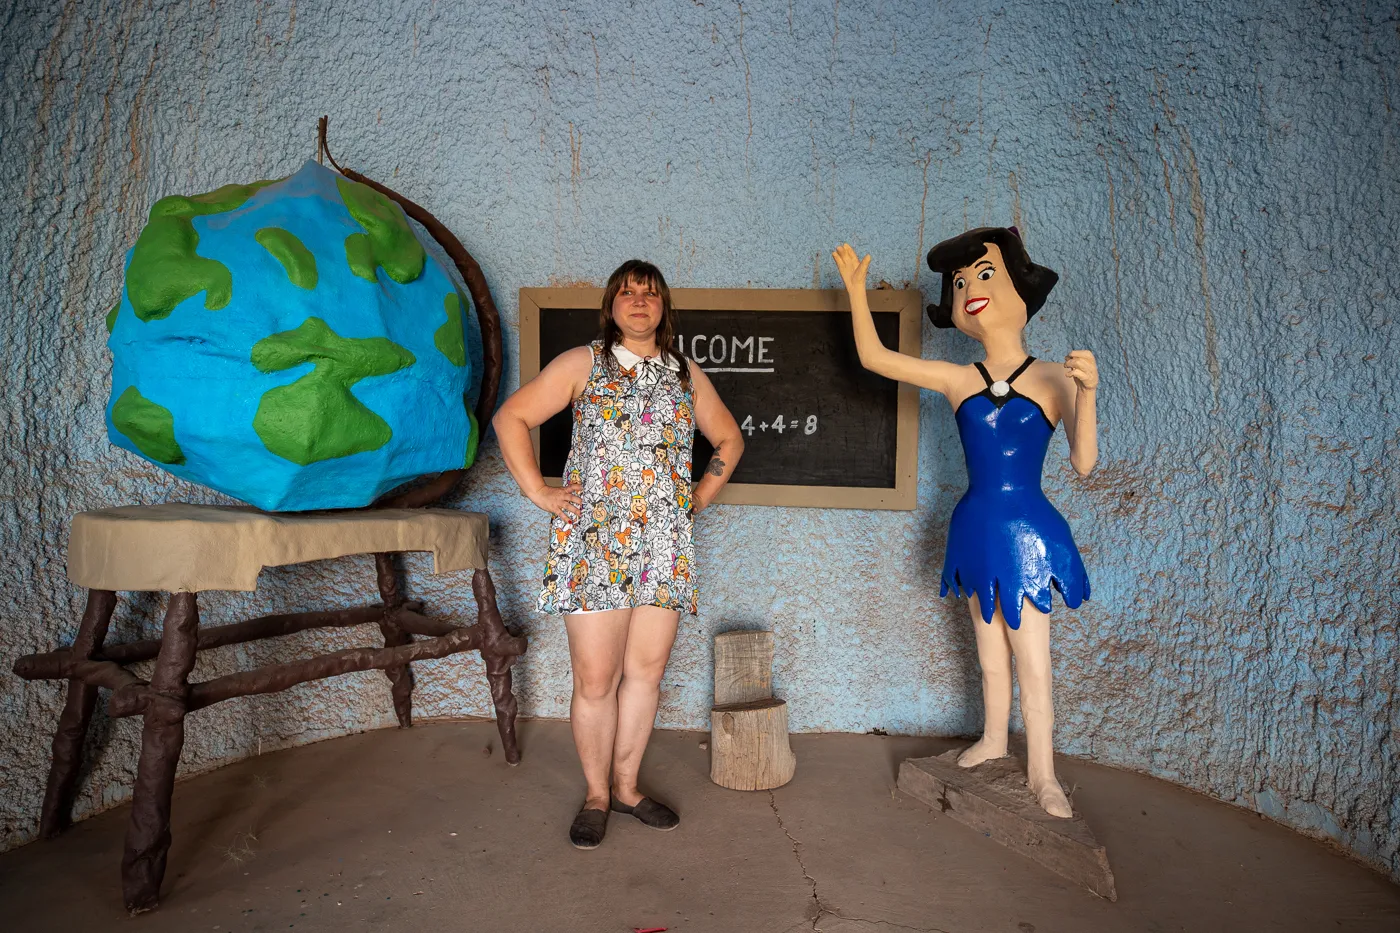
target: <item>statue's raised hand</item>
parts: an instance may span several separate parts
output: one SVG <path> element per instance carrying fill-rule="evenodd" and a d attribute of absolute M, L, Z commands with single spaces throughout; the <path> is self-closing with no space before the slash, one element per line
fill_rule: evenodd
<path fill-rule="evenodd" d="M 854 249 L 848 244 L 843 243 L 832 255 L 847 289 L 851 291 L 864 291 L 868 269 L 871 261 L 871 257 L 868 253 L 864 258 L 858 260 Z"/>
<path fill-rule="evenodd" d="M 1087 391 L 1094 391 L 1098 384 L 1099 379 L 1096 361 L 1092 352 L 1085 350 L 1076 350 L 1070 352 L 1066 358 L 1064 364 L 1067 375 L 1073 379 L 1079 389 Z"/>

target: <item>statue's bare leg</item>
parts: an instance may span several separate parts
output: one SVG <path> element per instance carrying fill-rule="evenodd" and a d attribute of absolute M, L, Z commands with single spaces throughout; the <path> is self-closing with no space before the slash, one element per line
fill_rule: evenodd
<path fill-rule="evenodd" d="M 1008 751 L 1008 724 L 1012 695 L 1011 666 L 1011 645 L 1008 639 L 1006 624 L 998 607 L 990 623 L 983 621 L 977 596 L 975 594 L 968 600 L 976 637 L 979 664 L 981 669 L 984 704 L 984 731 L 980 740 L 961 754 L 958 760 L 959 765 L 966 768 L 974 767 L 986 761 L 1006 756 Z"/>
<path fill-rule="evenodd" d="M 1046 812 L 1056 817 L 1069 818 L 1073 815 L 1072 807 L 1055 775 L 1053 756 L 1053 727 L 1054 717 L 1049 636 L 1049 617 L 1026 600 L 1022 606 L 1020 627 L 1015 630 L 1006 629 L 1015 659 L 1017 680 L 1020 690 L 1020 699 L 1027 740 L 1028 786 Z M 999 609 L 993 624 L 1000 620 L 1001 614 Z"/>

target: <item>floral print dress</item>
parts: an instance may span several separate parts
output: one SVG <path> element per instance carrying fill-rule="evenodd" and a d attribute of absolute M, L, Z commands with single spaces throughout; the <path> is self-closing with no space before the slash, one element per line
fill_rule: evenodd
<path fill-rule="evenodd" d="M 651 606 L 697 613 L 691 506 L 692 487 L 693 393 L 681 385 L 676 361 L 640 357 L 615 344 L 610 360 L 605 358 L 601 341 L 592 343 L 593 363 L 587 384 L 572 406 L 574 429 L 564 479 L 582 484 L 582 505 L 579 520 L 551 519 L 549 553 L 537 609 L 549 613 L 567 613 Z"/>

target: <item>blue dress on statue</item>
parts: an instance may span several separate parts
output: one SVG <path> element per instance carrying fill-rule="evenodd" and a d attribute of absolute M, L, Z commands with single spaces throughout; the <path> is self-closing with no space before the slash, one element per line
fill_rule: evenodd
<path fill-rule="evenodd" d="M 1076 608 L 1090 596 L 1090 583 L 1067 522 L 1042 493 L 1041 480 L 1043 465 L 1054 427 L 1038 404 L 1009 385 L 1035 360 L 1029 357 L 1007 381 L 994 383 L 981 363 L 976 364 L 988 387 L 960 404 L 955 414 L 966 462 L 970 486 L 952 513 L 942 575 L 941 596 L 952 590 L 966 597 L 977 594 L 983 619 L 990 624 L 998 596 L 1009 628 L 1019 629 L 1023 597 L 1047 614 L 1052 608 L 1052 584 L 1070 608 Z"/>

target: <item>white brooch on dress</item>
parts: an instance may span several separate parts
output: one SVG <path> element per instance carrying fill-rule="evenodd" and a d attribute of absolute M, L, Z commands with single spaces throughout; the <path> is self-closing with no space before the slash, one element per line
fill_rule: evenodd
<path fill-rule="evenodd" d="M 1010 386 L 1008 382 L 1004 380 L 999 380 L 990 385 L 990 390 L 993 395 L 998 398 L 1004 397 L 1008 395 L 1010 391 Z"/>

